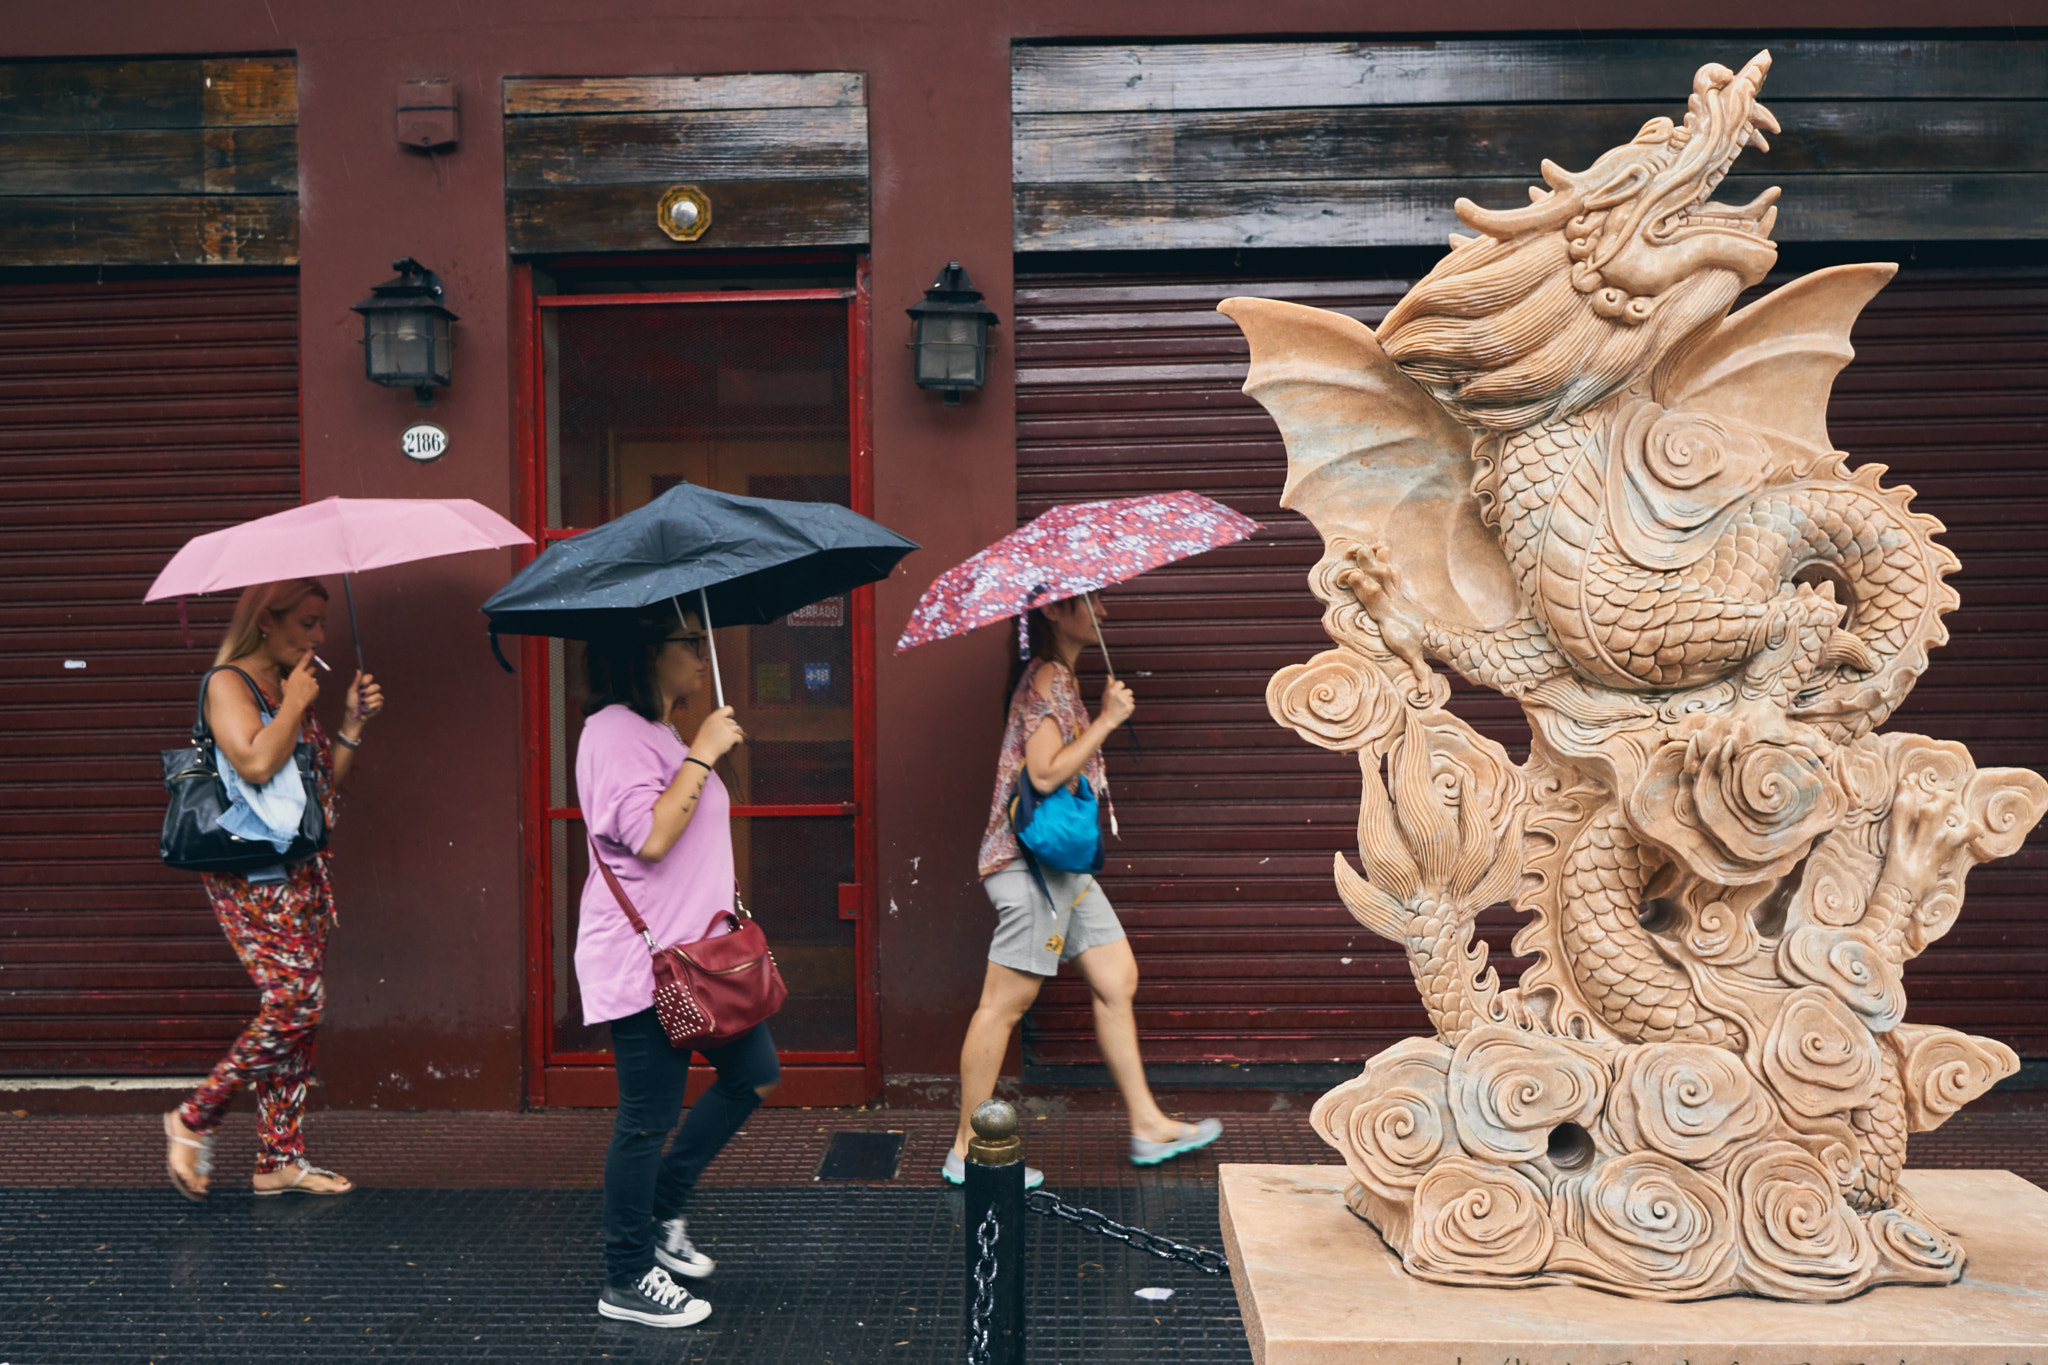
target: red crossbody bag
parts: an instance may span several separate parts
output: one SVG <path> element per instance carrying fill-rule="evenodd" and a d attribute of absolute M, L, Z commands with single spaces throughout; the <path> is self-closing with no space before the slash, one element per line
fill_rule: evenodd
<path fill-rule="evenodd" d="M 592 855 L 632 927 L 644 938 L 652 955 L 655 980 L 654 1006 L 664 1029 L 674 1046 L 702 1048 L 732 1041 L 781 1009 L 788 992 L 760 926 L 742 904 L 724 916 L 733 926 L 732 932 L 661 948 L 592 841 Z"/>

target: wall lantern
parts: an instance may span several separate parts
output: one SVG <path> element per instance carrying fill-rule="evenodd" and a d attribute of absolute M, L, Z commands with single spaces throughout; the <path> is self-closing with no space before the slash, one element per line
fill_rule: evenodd
<path fill-rule="evenodd" d="M 436 273 L 405 257 L 393 263 L 397 278 L 374 287 L 371 298 L 351 307 L 363 315 L 367 378 L 389 387 L 413 387 L 419 407 L 431 406 L 434 388 L 450 383 L 451 359 L 450 325 L 458 317 L 443 305 L 443 287 Z"/>
<path fill-rule="evenodd" d="M 914 322 L 914 376 L 919 387 L 942 390 L 946 404 L 958 404 L 962 392 L 984 388 L 986 354 L 994 347 L 987 332 L 999 319 L 983 302 L 983 295 L 974 288 L 967 272 L 956 260 L 948 263 L 932 287 L 925 290 L 925 300 L 905 310 Z"/>

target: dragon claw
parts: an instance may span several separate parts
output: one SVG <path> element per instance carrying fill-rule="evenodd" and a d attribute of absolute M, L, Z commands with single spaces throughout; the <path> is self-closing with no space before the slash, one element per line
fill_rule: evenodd
<path fill-rule="evenodd" d="M 1352 550 L 1348 556 L 1353 566 L 1339 573 L 1336 582 L 1351 593 L 1376 624 L 1383 645 L 1410 668 L 1418 697 L 1430 693 L 1432 674 L 1425 653 L 1426 617 L 1399 595 L 1400 575 L 1385 544 Z"/>

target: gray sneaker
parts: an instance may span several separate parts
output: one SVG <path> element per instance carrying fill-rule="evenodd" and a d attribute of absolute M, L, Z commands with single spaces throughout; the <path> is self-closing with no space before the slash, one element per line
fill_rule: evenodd
<path fill-rule="evenodd" d="M 685 1217 L 679 1217 L 658 1222 L 655 1255 L 659 1264 L 671 1272 L 693 1279 L 701 1279 L 713 1274 L 716 1262 L 696 1248 L 687 1235 Z"/>
<path fill-rule="evenodd" d="M 965 1161 L 960 1155 L 949 1150 L 940 1171 L 943 1181 L 953 1185 L 965 1185 Z M 1025 1186 L 1027 1190 L 1039 1188 L 1043 1182 L 1043 1171 L 1026 1166 L 1025 1171 Z"/>
<path fill-rule="evenodd" d="M 702 1321 L 711 1314 L 711 1305 L 673 1282 L 661 1266 L 652 1267 L 632 1288 L 620 1289 L 607 1284 L 602 1291 L 598 1307 L 599 1314 L 607 1318 L 635 1322 L 657 1328 L 687 1327 Z"/>
<path fill-rule="evenodd" d="M 1131 1160 L 1134 1165 L 1151 1166 L 1210 1145 L 1220 1137 L 1223 1130 L 1219 1120 L 1209 1118 L 1193 1123 L 1182 1123 L 1180 1137 L 1169 1142 L 1153 1142 L 1135 1136 L 1131 1138 Z"/>

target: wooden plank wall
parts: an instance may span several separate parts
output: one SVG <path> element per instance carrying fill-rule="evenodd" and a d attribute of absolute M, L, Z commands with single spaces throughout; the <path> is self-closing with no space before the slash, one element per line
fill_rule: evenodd
<path fill-rule="evenodd" d="M 504 83 L 507 218 L 511 250 L 516 253 L 673 250 L 861 244 L 869 234 L 869 155 L 865 78 L 844 72 L 636 78 L 508 78 Z M 671 184 L 699 184 L 712 202 L 712 226 L 698 241 L 678 244 L 656 227 L 656 204 Z"/>
<path fill-rule="evenodd" d="M 1520 207 L 1544 157 L 1580 170 L 1658 115 L 1682 118 L 1694 71 L 1711 60 L 1736 68 L 1765 46 L 1775 58 L 1763 99 L 1785 128 L 1766 153 L 1746 152 L 1717 199 L 1741 204 L 1772 183 L 1786 189 L 1775 237 L 1782 241 L 2036 239 L 2048 236 L 2048 41 L 2024 34 L 2011 41 L 1754 37 L 1084 45 L 1019 45 L 1013 48 L 1012 110 L 1016 248 L 1020 251 L 1123 249 L 1436 245 L 1458 227 L 1451 206 L 1460 194 L 1490 206 Z"/>
<path fill-rule="evenodd" d="M 0 62 L 0 265 L 290 265 L 298 260 L 296 64 L 289 56 Z"/>

